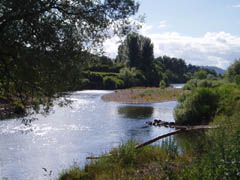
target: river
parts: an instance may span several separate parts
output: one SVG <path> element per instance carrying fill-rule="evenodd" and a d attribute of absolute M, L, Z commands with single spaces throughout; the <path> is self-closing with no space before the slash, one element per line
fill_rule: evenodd
<path fill-rule="evenodd" d="M 158 103 L 147 105 L 130 105 L 111 102 L 105 102 L 101 100 L 101 96 L 112 91 L 89 90 L 91 91 L 80 91 L 69 94 L 69 99 L 74 100 L 70 107 L 60 107 L 54 104 L 53 111 L 48 116 L 38 115 L 33 116 L 38 119 L 29 123 L 23 122 L 22 119 L 15 119 L 0 121 L 0 179 L 7 178 L 10 180 L 35 180 L 50 179 L 44 175 L 45 173 L 43 168 L 47 168 L 48 172 L 52 171 L 51 179 L 58 177 L 59 173 L 73 165 L 76 164 L 82 167 L 86 162 L 86 157 L 92 155 L 96 156 L 111 149 L 128 140 L 135 140 L 139 142 L 143 142 L 150 139 L 173 130 L 162 127 L 151 127 L 146 125 L 145 122 L 150 120 L 159 119 L 166 121 L 174 121 L 173 116 L 173 110 L 177 103 L 176 101 Z"/>

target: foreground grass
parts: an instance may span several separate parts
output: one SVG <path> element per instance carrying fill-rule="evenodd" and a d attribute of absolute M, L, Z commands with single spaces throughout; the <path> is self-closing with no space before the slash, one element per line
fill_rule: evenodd
<path fill-rule="evenodd" d="M 179 155 L 176 147 L 172 141 L 163 142 L 161 146 L 148 146 L 141 149 L 135 150 L 136 143 L 131 141 L 127 143 L 122 145 L 117 148 L 112 149 L 108 154 L 104 154 L 97 160 L 92 160 L 82 169 L 76 166 L 68 170 L 66 170 L 60 175 L 59 180 L 64 180 L 81 179 L 86 180 L 90 179 L 103 180 L 128 179 L 168 179 L 177 178 L 176 176 L 181 169 L 189 164 L 190 160 L 184 155 Z"/>

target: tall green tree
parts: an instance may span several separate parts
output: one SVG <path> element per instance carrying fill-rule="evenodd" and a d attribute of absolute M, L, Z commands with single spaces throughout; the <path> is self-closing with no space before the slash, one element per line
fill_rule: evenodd
<path fill-rule="evenodd" d="M 143 36 L 136 33 L 132 33 L 127 36 L 123 43 L 119 46 L 118 51 L 118 55 L 116 59 L 117 61 L 118 62 L 127 64 L 130 67 L 135 67 L 141 70 L 145 71 L 147 67 L 148 67 L 152 66 L 154 57 L 153 54 L 153 44 L 151 43 L 151 39 L 148 38 Z"/>
<path fill-rule="evenodd" d="M 117 62 L 126 64 L 129 68 L 136 68 L 141 71 L 143 76 L 146 78 L 144 82 L 143 81 L 141 85 L 152 86 L 158 86 L 160 79 L 161 75 L 158 71 L 158 69 L 154 63 L 153 46 L 153 45 L 150 38 L 145 37 L 136 33 L 133 33 L 128 35 L 121 45 L 119 46 L 118 51 L 118 55 L 116 59 Z"/>
<path fill-rule="evenodd" d="M 87 51 L 99 46 L 105 39 L 109 37 L 109 29 L 113 30 L 114 34 L 121 35 L 130 32 L 132 26 L 128 18 L 137 12 L 139 4 L 132 0 L 38 0 L 1 0 L 0 5 L 0 95 L 12 99 L 16 98 L 20 99 L 24 105 L 29 101 L 38 98 L 37 103 L 48 97 L 50 98 L 68 89 L 79 77 L 79 69 L 81 69 L 81 59 L 84 59 Z"/>

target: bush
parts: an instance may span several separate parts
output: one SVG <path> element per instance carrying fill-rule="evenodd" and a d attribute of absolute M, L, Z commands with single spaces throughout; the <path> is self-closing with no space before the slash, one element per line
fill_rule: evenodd
<path fill-rule="evenodd" d="M 174 116 L 177 124 L 186 125 L 194 125 L 205 124 L 209 123 L 212 119 L 217 109 L 218 101 L 219 97 L 217 93 L 212 89 L 206 88 L 197 88 L 192 92 L 186 96 L 186 94 L 184 98 L 185 99 L 181 99 L 182 102 L 178 105 L 177 106 L 174 111 Z"/>
<path fill-rule="evenodd" d="M 240 107 L 240 89 L 236 86 L 238 85 L 232 84 L 227 84 L 220 86 L 217 90 L 217 91 L 220 97 L 220 99 L 218 107 L 218 113 L 222 113 L 229 116 L 233 114 L 235 111 L 239 111 Z"/>
<path fill-rule="evenodd" d="M 14 113 L 18 114 L 22 114 L 25 113 L 25 109 L 23 104 L 21 102 L 15 101 L 13 103 Z"/>
<path fill-rule="evenodd" d="M 103 82 L 105 90 L 106 89 L 116 89 L 123 88 L 124 86 L 124 81 L 115 77 L 109 76 L 107 76 L 103 78 Z"/>
<path fill-rule="evenodd" d="M 126 68 L 124 68 L 120 70 L 120 74 L 119 77 L 124 81 L 125 87 L 129 87 L 136 86 L 138 84 L 138 80 L 136 76 L 137 76 L 137 69 L 135 68 L 131 68 L 131 69 L 124 67 Z M 138 76 L 140 76 L 139 74 Z"/>
<path fill-rule="evenodd" d="M 163 80 L 161 80 L 159 84 L 159 87 L 163 89 L 167 87 L 167 85 L 165 81 Z"/>
<path fill-rule="evenodd" d="M 199 87 L 212 88 L 222 86 L 220 85 L 224 84 L 224 82 L 219 80 L 205 80 L 207 79 L 201 80 L 197 79 L 193 79 L 189 81 L 185 84 L 185 85 L 183 89 L 186 90 L 192 90 Z"/>
<path fill-rule="evenodd" d="M 190 80 L 184 85 L 183 89 L 186 90 L 192 90 L 198 86 L 198 80 L 196 79 L 192 79 Z"/>
<path fill-rule="evenodd" d="M 238 61 L 234 61 L 236 62 L 230 66 L 225 74 L 225 77 L 231 82 L 237 82 L 238 80 L 238 75 L 240 75 L 240 60 L 236 60 Z"/>
<path fill-rule="evenodd" d="M 90 87 L 90 80 L 86 78 L 85 78 L 81 80 L 81 88 L 85 89 Z"/>
<path fill-rule="evenodd" d="M 186 168 L 181 174 L 181 179 L 229 179 L 234 180 L 240 179 L 240 158 L 239 153 L 240 155 L 240 124 L 239 122 L 240 114 L 238 113 L 233 116 L 220 116 L 215 118 L 216 123 L 222 127 L 218 129 L 210 132 L 209 133 L 209 137 L 212 141 L 205 145 L 205 147 L 208 151 L 197 158 L 194 162 L 192 168 Z"/>

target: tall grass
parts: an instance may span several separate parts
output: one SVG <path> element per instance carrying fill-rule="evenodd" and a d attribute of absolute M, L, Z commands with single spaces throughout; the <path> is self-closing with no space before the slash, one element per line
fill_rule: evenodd
<path fill-rule="evenodd" d="M 60 175 L 59 180 L 78 179 L 95 179 L 99 180 L 102 179 L 106 180 L 123 179 L 164 179 L 175 176 L 176 173 L 172 173 L 178 170 L 178 164 L 185 162 L 178 154 L 176 146 L 171 139 L 167 139 L 159 145 L 153 146 L 148 146 L 136 150 L 135 147 L 137 143 L 133 141 L 130 141 L 125 144 L 122 144 L 118 147 L 111 150 L 108 154 L 104 154 L 96 161 L 91 161 L 82 169 L 76 166 L 75 166 L 68 170 L 66 170 Z"/>

